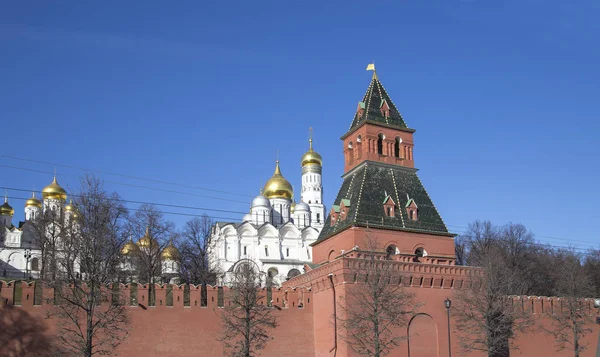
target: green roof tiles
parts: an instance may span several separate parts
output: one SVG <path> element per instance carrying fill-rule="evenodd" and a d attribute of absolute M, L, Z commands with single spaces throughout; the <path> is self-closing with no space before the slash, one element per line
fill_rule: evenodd
<path fill-rule="evenodd" d="M 396 107 L 385 90 L 379 79 L 375 76 L 372 80 L 363 99 L 359 104 L 364 110 L 362 112 L 357 111 L 348 132 L 350 132 L 357 128 L 364 123 L 367 122 L 408 131 L 414 131 L 413 129 L 409 129 L 398 109 Z M 388 117 L 385 117 L 382 113 L 380 109 L 386 101 L 390 109 Z"/>
<path fill-rule="evenodd" d="M 322 241 L 351 226 L 369 226 L 375 228 L 398 230 L 406 230 L 445 235 L 451 235 L 421 182 L 415 170 L 399 166 L 395 167 L 374 162 L 366 162 L 359 166 L 346 176 L 332 207 L 339 206 L 346 197 L 352 200 L 353 204 L 348 210 L 347 218 L 343 220 L 337 220 L 332 227 L 329 216 L 316 242 Z M 384 192 L 387 192 L 389 197 L 397 197 L 400 202 L 394 202 L 400 207 L 405 207 L 412 199 L 419 204 L 418 220 L 411 220 L 405 209 L 398 209 L 395 216 L 389 217 L 385 214 L 382 199 L 386 198 Z"/>

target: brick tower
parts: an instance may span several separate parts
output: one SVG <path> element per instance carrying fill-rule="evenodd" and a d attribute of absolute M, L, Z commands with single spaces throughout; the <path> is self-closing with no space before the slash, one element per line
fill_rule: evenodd
<path fill-rule="evenodd" d="M 436 264 L 454 264 L 455 256 L 453 234 L 449 233 L 442 219 L 419 178 L 414 163 L 413 150 L 414 146 L 413 135 L 415 130 L 408 127 L 404 119 L 386 91 L 373 67 L 373 77 L 363 99 L 358 102 L 355 114 L 349 129 L 342 137 L 345 165 L 344 180 L 318 239 L 313 245 L 313 262 L 319 264 L 327 262 L 356 247 L 365 249 L 365 232 L 368 228 L 377 241 L 377 245 L 393 254 L 402 256 L 407 261 L 419 261 Z"/>

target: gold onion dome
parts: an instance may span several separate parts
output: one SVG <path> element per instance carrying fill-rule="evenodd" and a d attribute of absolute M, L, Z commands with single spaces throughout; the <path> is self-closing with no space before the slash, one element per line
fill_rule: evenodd
<path fill-rule="evenodd" d="M 42 208 L 42 202 L 35 197 L 35 192 L 32 192 L 32 197 L 27 200 L 26 199 L 25 207 L 35 207 Z"/>
<path fill-rule="evenodd" d="M 277 198 L 281 198 L 290 199 L 293 197 L 293 189 L 290 183 L 282 176 L 279 165 L 279 161 L 277 159 L 275 171 L 273 175 L 267 182 L 264 187 L 264 196 L 269 199 Z"/>
<path fill-rule="evenodd" d="M 54 177 L 53 182 L 42 190 L 42 195 L 44 199 L 53 199 L 66 200 L 67 198 L 67 193 L 58 183 L 56 179 L 56 177 Z"/>
<path fill-rule="evenodd" d="M 142 248 L 144 248 L 157 247 L 158 245 L 156 241 L 150 236 L 149 228 L 147 226 L 146 231 L 146 232 L 144 236 L 138 240 L 137 245 L 138 246 Z"/>
<path fill-rule="evenodd" d="M 166 247 L 165 247 L 161 253 L 161 259 L 164 260 L 179 260 L 180 254 L 179 250 L 171 243 Z"/>
<path fill-rule="evenodd" d="M 137 245 L 130 239 L 123 247 L 121 250 L 121 254 L 127 256 L 138 249 Z"/>
<path fill-rule="evenodd" d="M 71 212 L 75 212 L 76 210 L 75 206 L 72 204 L 72 200 L 70 200 L 69 205 L 68 203 L 65 207 L 65 211 Z"/>
<path fill-rule="evenodd" d="M 301 160 L 301 164 L 303 167 L 310 164 L 315 164 L 321 166 L 322 166 L 322 158 L 320 154 L 313 150 L 312 143 L 312 138 L 310 138 L 309 143 L 309 150 L 303 155 Z"/>
<path fill-rule="evenodd" d="M 290 206 L 290 213 L 294 214 L 293 213 L 295 212 L 296 204 L 295 199 Z"/>
<path fill-rule="evenodd" d="M 13 216 L 14 214 L 14 210 L 8 203 L 8 199 L 6 196 L 5 199 L 4 204 L 0 205 L 0 215 L 8 215 Z"/>

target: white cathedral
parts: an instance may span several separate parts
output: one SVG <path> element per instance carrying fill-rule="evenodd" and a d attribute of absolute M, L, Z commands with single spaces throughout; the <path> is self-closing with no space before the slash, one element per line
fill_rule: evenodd
<path fill-rule="evenodd" d="M 4 204 L 0 206 L 0 227 L 3 231 L 0 237 L 0 278 L 17 278 L 21 279 L 38 278 L 41 268 L 42 261 L 41 250 L 37 245 L 30 223 L 42 215 L 46 210 L 57 211 L 62 218 L 68 221 L 76 211 L 72 203 L 66 204 L 67 193 L 58 183 L 55 177 L 52 183 L 42 190 L 42 196 L 43 202 L 36 198 L 35 193 L 25 203 L 25 222 L 19 222 L 18 226 L 13 226 L 12 219 L 15 211 L 10 205 L 6 196 Z"/>
<path fill-rule="evenodd" d="M 278 285 L 282 282 L 303 272 L 304 265 L 312 262 L 312 253 L 310 244 L 316 241 L 325 221 L 325 207 L 323 203 L 322 174 L 322 157 L 312 149 L 312 137 L 309 141 L 309 150 L 301 158 L 302 175 L 301 196 L 300 202 L 295 203 L 292 185 L 283 177 L 277 160 L 274 174 L 267 182 L 259 196 L 253 199 L 249 213 L 244 216 L 242 222 L 219 222 L 213 225 L 209 257 L 211 267 L 217 272 L 219 284 L 227 284 L 233 272 L 242 264 L 251 264 L 264 275 L 263 283 Z"/>

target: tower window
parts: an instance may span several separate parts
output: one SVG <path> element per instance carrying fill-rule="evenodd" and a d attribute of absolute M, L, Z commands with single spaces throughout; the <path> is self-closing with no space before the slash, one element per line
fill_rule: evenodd
<path fill-rule="evenodd" d="M 320 213 L 317 213 L 316 216 L 317 223 L 320 223 L 321 222 L 320 217 Z"/>
<path fill-rule="evenodd" d="M 289 248 L 286 248 L 286 256 L 289 257 Z"/>
<path fill-rule="evenodd" d="M 247 253 L 247 246 L 244 246 L 243 249 L 243 254 L 246 255 Z"/>
<path fill-rule="evenodd" d="M 409 213 L 410 219 L 410 220 L 414 220 L 414 210 L 410 210 L 410 215 Z"/>
<path fill-rule="evenodd" d="M 269 255 L 268 246 L 265 246 L 265 256 L 268 257 Z"/>
<path fill-rule="evenodd" d="M 400 145 L 402 141 L 402 139 L 398 137 L 396 137 L 394 147 L 394 155 L 396 158 L 400 158 Z"/>
<path fill-rule="evenodd" d="M 383 142 L 384 136 L 383 134 L 379 134 L 378 136 L 377 145 L 377 150 L 378 154 L 383 155 Z"/>

